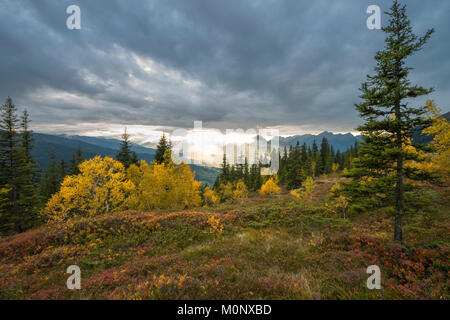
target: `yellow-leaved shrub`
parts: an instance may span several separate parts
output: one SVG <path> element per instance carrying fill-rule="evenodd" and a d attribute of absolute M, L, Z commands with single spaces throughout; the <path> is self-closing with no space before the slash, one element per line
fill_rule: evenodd
<path fill-rule="evenodd" d="M 291 190 L 290 194 L 294 196 L 297 200 L 302 201 L 306 204 L 306 201 L 311 201 L 312 193 L 314 191 L 315 187 L 314 179 L 311 177 L 307 177 L 303 183 L 302 184 L 303 190 L 301 191 Z"/>
<path fill-rule="evenodd" d="M 104 157 L 96 156 L 95 158 L 85 161 L 79 165 L 80 174 L 65 177 L 61 185 L 60 190 L 51 197 L 46 206 L 44 213 L 50 221 L 65 221 L 72 216 L 79 215 L 90 216 L 117 211 L 124 209 L 127 196 L 134 189 L 134 185 L 126 179 L 126 174 L 125 169 L 121 162 L 115 160 L 109 157 Z"/>
<path fill-rule="evenodd" d="M 259 192 L 262 195 L 272 195 L 279 194 L 281 193 L 281 189 L 276 183 L 272 177 L 264 183 L 261 188 Z"/>
<path fill-rule="evenodd" d="M 205 205 L 212 205 L 217 204 L 220 200 L 219 198 L 214 191 L 215 190 L 211 190 L 208 186 L 206 186 L 203 194 L 204 200 Z"/>
<path fill-rule="evenodd" d="M 141 161 L 139 166 L 132 164 L 128 170 L 128 177 L 135 186 L 134 190 L 127 201 L 129 209 L 148 211 L 154 209 L 174 209 L 179 210 L 201 205 L 200 186 L 201 183 L 194 179 L 195 175 L 186 164 L 175 165 L 171 162 L 163 163 L 159 164 L 154 162 L 150 167 L 145 161 Z"/>
<path fill-rule="evenodd" d="M 235 191 L 234 189 L 233 194 L 233 199 L 236 200 L 243 202 L 244 200 L 248 198 L 248 191 L 245 183 L 241 180 L 236 183 Z"/>
<path fill-rule="evenodd" d="M 233 200 L 233 195 L 234 189 L 233 184 L 230 182 L 225 183 L 227 184 L 221 184 L 218 189 L 217 192 L 221 201 Z"/>

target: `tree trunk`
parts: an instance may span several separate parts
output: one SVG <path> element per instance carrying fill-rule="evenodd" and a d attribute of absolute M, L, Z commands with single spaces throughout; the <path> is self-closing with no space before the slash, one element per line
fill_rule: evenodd
<path fill-rule="evenodd" d="M 404 172 L 403 163 L 404 160 L 401 152 L 403 148 L 403 134 L 401 126 L 400 128 L 397 128 L 396 137 L 396 146 L 400 152 L 397 158 L 396 177 L 395 198 L 396 212 L 394 232 L 394 240 L 397 241 L 402 242 L 402 218 L 404 211 L 404 199 L 403 176 Z M 399 59 L 396 63 L 396 75 L 398 78 L 398 85 L 396 89 L 395 116 L 396 121 L 401 121 L 402 119 L 401 107 L 400 86 L 400 77 L 401 65 Z M 399 41 L 400 36 L 397 34 L 397 38 Z"/>
<path fill-rule="evenodd" d="M 395 190 L 396 206 L 395 228 L 394 231 L 394 240 L 402 242 L 402 217 L 404 212 L 403 193 L 404 193 L 403 186 L 403 158 L 404 157 L 400 156 L 397 161 L 397 181 Z"/>
<path fill-rule="evenodd" d="M 13 215 L 14 230 L 19 233 L 21 232 L 20 226 L 21 220 L 19 216 L 19 211 L 17 195 L 17 178 L 15 166 L 15 160 L 13 154 L 14 152 L 13 137 L 11 134 L 11 138 L 9 142 L 9 164 L 11 177 L 12 193 Z"/>
<path fill-rule="evenodd" d="M 394 240 L 402 242 L 402 218 L 404 211 L 404 202 L 403 173 L 404 170 L 403 165 L 403 156 L 401 153 L 397 158 L 396 178 L 395 195 L 396 214 L 395 223 Z M 400 128 L 396 134 L 397 148 L 401 151 L 403 147 L 402 133 Z M 396 119 L 400 120 L 401 115 L 400 112 L 400 102 L 398 101 L 396 105 L 395 111 L 396 115 Z"/>
<path fill-rule="evenodd" d="M 109 212 L 109 203 L 110 191 L 108 188 L 106 199 L 105 198 L 106 212 L 104 213 L 108 214 Z"/>
<path fill-rule="evenodd" d="M 402 242 L 402 217 L 403 216 L 399 215 L 395 217 L 394 235 L 394 240 L 397 241 Z"/>

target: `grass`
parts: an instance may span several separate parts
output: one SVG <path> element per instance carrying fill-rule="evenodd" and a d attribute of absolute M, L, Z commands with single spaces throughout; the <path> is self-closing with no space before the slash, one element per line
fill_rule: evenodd
<path fill-rule="evenodd" d="M 326 206 L 329 191 L 336 178 L 319 181 L 310 204 L 301 204 L 288 194 L 272 197 L 253 196 L 243 204 L 226 203 L 210 208 L 200 208 L 195 211 L 145 213 L 141 212 L 123 212 L 87 219 L 78 219 L 66 226 L 46 226 L 11 237 L 0 239 L 0 299 L 449 299 L 449 250 L 448 189 L 427 188 L 434 198 L 432 209 L 407 217 L 404 228 L 405 240 L 403 245 L 392 242 L 392 219 L 384 212 L 370 212 L 344 219 Z M 65 269 L 74 263 L 81 268 L 82 290 L 67 290 Z M 366 268 L 373 264 L 379 265 L 382 273 L 382 290 L 368 290 Z"/>

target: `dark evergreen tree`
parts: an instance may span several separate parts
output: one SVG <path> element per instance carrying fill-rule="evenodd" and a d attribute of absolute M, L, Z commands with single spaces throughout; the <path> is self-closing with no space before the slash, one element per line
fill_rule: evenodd
<path fill-rule="evenodd" d="M 80 173 L 80 171 L 78 167 L 81 162 L 83 162 L 84 159 L 83 158 L 82 151 L 80 146 L 79 144 L 77 150 L 73 153 L 72 158 L 70 161 L 70 165 L 69 169 L 68 174 L 72 175 L 76 175 Z"/>
<path fill-rule="evenodd" d="M 245 184 L 248 189 L 250 185 L 250 174 L 248 162 L 247 157 L 245 159 L 243 174 L 243 178 L 244 184 Z"/>
<path fill-rule="evenodd" d="M 68 173 L 67 168 L 67 167 L 66 163 L 64 159 L 61 159 L 60 163 L 59 164 L 59 175 L 62 179 L 61 178 L 61 182 Z"/>
<path fill-rule="evenodd" d="M 322 174 L 327 174 L 331 172 L 331 168 L 332 160 L 330 160 L 331 154 L 330 145 L 329 147 L 328 141 L 324 136 L 321 143 L 321 145 L 319 155 L 316 168 L 316 176 Z"/>
<path fill-rule="evenodd" d="M 236 169 L 234 165 L 231 165 L 230 174 L 230 179 L 228 179 L 232 182 L 236 181 L 238 177 L 238 171 L 237 173 Z"/>
<path fill-rule="evenodd" d="M 18 132 L 18 125 L 17 108 L 9 96 L 1 107 L 0 132 L 0 164 L 1 168 L 0 177 L 0 194 L 1 198 L 0 217 L 1 228 L 3 232 L 14 231 L 20 231 L 15 223 L 20 216 L 19 205 L 19 180 L 22 169 L 23 162 L 21 158 L 21 153 L 20 138 Z"/>
<path fill-rule="evenodd" d="M 381 29 L 386 33 L 385 45 L 383 49 L 377 52 L 375 58 L 376 62 L 375 75 L 369 76 L 360 89 L 363 102 L 355 106 L 366 122 L 357 129 L 363 134 L 363 145 L 357 150 L 359 157 L 354 162 L 350 175 L 354 180 L 344 186 L 344 192 L 348 195 L 354 208 L 362 210 L 373 207 L 390 206 L 395 217 L 394 237 L 395 241 L 402 241 L 402 218 L 408 211 L 408 204 L 405 200 L 406 192 L 412 188 L 411 184 L 405 182 L 405 178 L 412 179 L 418 179 L 427 177 L 424 173 L 409 167 L 405 167 L 405 160 L 417 160 L 417 154 L 408 151 L 405 147 L 414 128 L 427 125 L 428 121 L 422 116 L 427 112 L 425 107 L 411 107 L 411 99 L 417 97 L 428 94 L 433 91 L 418 85 L 413 85 L 408 78 L 411 68 L 406 66 L 407 58 L 422 48 L 433 32 L 431 28 L 423 37 L 419 37 L 412 32 L 410 21 L 406 14 L 406 6 L 400 4 L 395 0 L 388 13 L 389 21 L 387 26 Z"/>
<path fill-rule="evenodd" d="M 32 156 L 33 142 L 32 132 L 29 127 L 30 120 L 27 110 L 24 110 L 21 120 L 21 159 L 22 163 L 21 168 L 21 172 L 18 179 L 19 181 L 19 188 L 18 203 L 20 210 L 20 216 L 18 216 L 15 222 L 16 230 L 20 232 L 24 231 L 34 226 L 38 221 L 38 212 L 40 203 L 38 193 L 39 173 L 39 167 Z"/>
<path fill-rule="evenodd" d="M 312 167 L 312 158 L 311 154 L 313 153 L 311 151 L 308 147 L 307 149 L 306 143 L 304 143 L 301 150 L 301 158 L 303 171 L 305 176 L 313 176 Z"/>
<path fill-rule="evenodd" d="M 284 185 L 285 184 L 287 183 L 288 177 L 288 169 L 287 171 L 288 163 L 288 155 L 286 146 L 284 146 L 283 154 L 284 155 L 280 156 L 279 165 L 278 175 L 280 184 Z"/>
<path fill-rule="evenodd" d="M 315 160 L 317 158 L 318 154 L 318 147 L 315 140 L 313 141 L 312 150 L 312 156 Z"/>
<path fill-rule="evenodd" d="M 156 163 L 160 164 L 167 161 L 169 157 L 170 160 L 171 154 L 172 146 L 170 141 L 166 138 L 165 134 L 163 134 L 158 143 L 154 160 Z"/>
<path fill-rule="evenodd" d="M 231 181 L 230 170 L 229 164 L 227 162 L 226 153 L 224 148 L 223 159 L 221 168 L 221 172 L 217 178 L 215 182 L 214 187 L 217 188 L 222 184 L 226 184 L 227 182 Z"/>
<path fill-rule="evenodd" d="M 291 151 L 287 162 L 288 164 L 288 170 L 287 187 L 289 190 L 294 189 L 301 187 L 302 183 L 306 177 L 305 178 L 304 172 L 302 167 L 301 156 L 301 150 L 298 141 L 296 145 Z"/>
<path fill-rule="evenodd" d="M 343 160 L 342 162 L 343 156 L 342 158 L 341 153 L 339 149 L 338 149 L 335 156 L 335 163 L 339 164 L 338 165 L 338 170 L 343 170 L 344 166 L 343 165 Z"/>
<path fill-rule="evenodd" d="M 29 116 L 27 110 L 24 111 L 20 124 L 17 115 L 17 109 L 9 96 L 4 105 L 1 106 L 0 133 L 0 226 L 1 232 L 23 232 L 35 224 L 39 202 L 37 195 L 37 179 L 38 167 L 35 162 L 31 153 L 33 145 L 32 132 L 29 128 Z"/>
<path fill-rule="evenodd" d="M 252 191 L 256 191 L 260 189 L 262 185 L 261 169 L 261 165 L 259 163 L 257 164 L 252 164 L 252 166 L 250 168 L 250 184 L 249 189 Z"/>
<path fill-rule="evenodd" d="M 53 150 L 50 155 L 51 160 L 50 165 L 46 168 L 45 173 L 42 178 L 40 188 L 40 193 L 43 200 L 45 202 L 54 194 L 59 191 L 60 185 L 62 181 L 63 177 L 61 175 L 60 165 L 57 160 L 55 151 Z"/>
<path fill-rule="evenodd" d="M 132 152 L 129 139 L 129 135 L 127 134 L 126 127 L 122 136 L 121 146 L 120 149 L 116 155 L 116 160 L 120 161 L 124 166 L 126 168 L 127 168 L 132 164 L 137 164 L 138 162 L 137 154 L 133 151 Z"/>

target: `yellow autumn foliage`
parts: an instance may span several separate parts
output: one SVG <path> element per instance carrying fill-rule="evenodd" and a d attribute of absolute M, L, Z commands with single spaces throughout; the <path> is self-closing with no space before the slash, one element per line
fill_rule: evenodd
<path fill-rule="evenodd" d="M 163 163 L 159 164 L 154 161 L 151 166 L 146 161 L 141 161 L 139 166 L 132 164 L 128 170 L 128 177 L 135 187 L 127 202 L 129 209 L 145 211 L 156 209 L 173 209 L 180 210 L 201 205 L 200 188 L 200 182 L 194 180 L 195 174 L 191 171 L 189 166 L 183 163 L 176 165 L 171 162 Z"/>
<path fill-rule="evenodd" d="M 337 163 L 333 163 L 332 166 L 332 172 L 336 172 L 339 168 L 339 164 Z"/>
<path fill-rule="evenodd" d="M 245 183 L 241 180 L 237 182 L 235 189 L 233 192 L 233 199 L 241 201 L 241 202 L 248 198 L 248 191 Z"/>
<path fill-rule="evenodd" d="M 109 157 L 103 157 L 97 156 L 94 158 L 84 162 L 79 165 L 80 174 L 66 177 L 62 183 L 59 191 L 51 197 L 46 206 L 44 212 L 50 221 L 65 221 L 71 217 L 77 215 L 93 216 L 94 215 L 118 211 L 125 208 L 125 201 L 128 194 L 134 189 L 134 185 L 126 179 L 125 169 L 121 162 L 115 160 Z"/>
<path fill-rule="evenodd" d="M 427 100 L 426 104 L 427 104 L 428 111 L 433 121 L 432 125 L 423 130 L 423 133 L 431 135 L 435 135 L 433 139 L 432 144 L 436 151 L 436 153 L 432 155 L 431 162 L 430 166 L 432 170 L 439 173 L 444 174 L 447 180 L 450 174 L 450 123 L 446 119 L 441 116 L 441 111 L 435 104 L 433 100 Z"/>
<path fill-rule="evenodd" d="M 223 230 L 223 226 L 220 222 L 220 220 L 219 218 L 212 215 L 208 218 L 207 222 L 210 227 L 210 233 L 215 234 L 218 236 L 220 236 L 221 235 Z"/>
<path fill-rule="evenodd" d="M 205 187 L 204 193 L 203 193 L 205 205 L 213 205 L 219 202 L 220 199 L 219 198 L 214 191 L 215 190 L 211 190 L 209 187 Z"/>
<path fill-rule="evenodd" d="M 217 191 L 220 199 L 222 201 L 232 200 L 233 199 L 233 195 L 234 189 L 233 184 L 230 182 L 225 183 L 227 184 L 221 184 L 218 189 Z"/>
<path fill-rule="evenodd" d="M 271 178 L 265 182 L 262 186 L 259 192 L 262 195 L 272 195 L 279 194 L 281 193 L 281 189 L 276 183 L 273 178 Z"/>
<path fill-rule="evenodd" d="M 302 184 L 303 190 L 301 191 L 291 190 L 290 194 L 292 195 L 300 201 L 306 202 L 307 200 L 311 202 L 312 192 L 314 191 L 315 187 L 314 179 L 311 177 L 307 177 L 303 183 Z"/>

